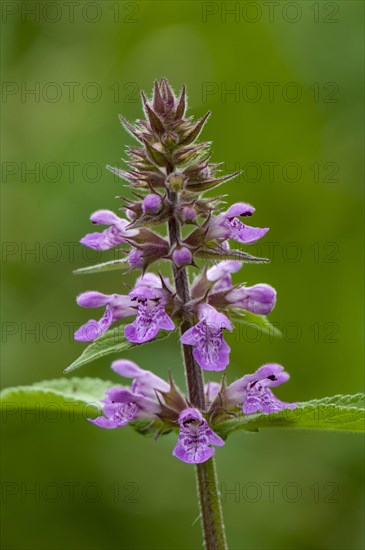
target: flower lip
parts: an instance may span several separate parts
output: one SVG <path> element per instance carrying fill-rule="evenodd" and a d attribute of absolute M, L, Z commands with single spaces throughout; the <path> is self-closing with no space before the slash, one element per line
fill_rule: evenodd
<path fill-rule="evenodd" d="M 204 462 L 213 456 L 215 452 L 214 446 L 223 446 L 224 442 L 210 427 L 208 423 L 199 410 L 192 408 L 188 408 L 180 413 L 178 421 L 180 427 L 180 431 L 177 443 L 172 454 L 179 459 L 187 463 L 194 463 L 196 464 Z"/>
<path fill-rule="evenodd" d="M 232 325 L 229 319 L 223 314 L 219 312 L 213 307 L 205 303 L 203 303 L 198 306 L 198 316 L 200 321 L 205 320 L 208 326 L 212 328 L 221 329 L 226 329 L 230 331 L 232 330 Z"/>
<path fill-rule="evenodd" d="M 204 369 L 217 371 L 224 370 L 229 362 L 229 356 L 230 348 L 223 338 L 222 329 L 232 330 L 231 324 L 228 318 L 223 314 L 215 310 L 215 308 L 207 304 L 203 303 L 198 306 L 198 312 L 199 322 L 181 335 L 180 342 L 184 344 L 194 346 L 193 355 L 199 366 Z"/>
<path fill-rule="evenodd" d="M 225 214 L 225 218 L 231 219 L 237 216 L 249 217 L 250 216 L 255 212 L 255 208 L 250 205 L 251 204 L 243 203 L 236 203 L 230 206 Z"/>
<path fill-rule="evenodd" d="M 201 413 L 197 409 L 191 408 L 187 408 L 180 413 L 178 421 L 180 423 L 185 423 L 183 424 L 189 423 L 193 421 L 197 421 L 201 422 L 203 421 L 203 417 Z"/>
<path fill-rule="evenodd" d="M 99 210 L 95 212 L 90 216 L 90 219 L 93 223 L 103 225 L 111 225 L 118 224 L 125 225 L 127 224 L 126 220 L 123 220 L 120 218 L 113 212 L 109 210 Z M 125 224 L 124 224 L 120 222 L 125 222 Z"/>
<path fill-rule="evenodd" d="M 289 380 L 290 377 L 288 373 L 284 371 L 284 366 L 274 363 L 270 364 L 266 364 L 260 367 L 254 374 L 250 375 L 245 375 L 242 379 L 245 387 L 254 382 L 263 381 L 267 381 L 266 384 L 271 387 L 277 386 Z"/>
<path fill-rule="evenodd" d="M 101 307 L 107 305 L 111 301 L 112 295 L 106 295 L 97 291 L 87 291 L 77 296 L 76 300 L 78 305 L 82 307 L 92 308 L 96 308 Z"/>

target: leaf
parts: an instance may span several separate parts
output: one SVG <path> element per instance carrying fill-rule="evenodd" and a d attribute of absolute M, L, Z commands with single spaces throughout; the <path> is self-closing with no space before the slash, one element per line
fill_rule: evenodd
<path fill-rule="evenodd" d="M 242 310 L 232 309 L 230 311 L 230 317 L 234 322 L 238 322 L 245 325 L 250 326 L 258 327 L 261 331 L 272 336 L 281 337 L 282 333 L 268 320 L 266 316 L 262 315 L 254 314 L 248 311 L 242 312 Z"/>
<path fill-rule="evenodd" d="M 97 378 L 63 378 L 39 382 L 29 386 L 21 386 L 4 389 L 0 394 L 0 404 L 2 412 L 8 415 L 21 411 L 24 409 L 35 411 L 39 410 L 45 420 L 56 417 L 59 411 L 67 412 L 71 414 L 76 413 L 84 414 L 86 417 L 91 416 L 97 416 L 100 412 L 101 400 L 104 396 L 104 391 L 116 385 L 110 381 Z"/>
<path fill-rule="evenodd" d="M 294 410 L 286 409 L 275 413 L 267 414 L 262 413 L 246 415 L 241 414 L 234 418 L 217 423 L 214 427 L 214 430 L 225 439 L 231 432 L 240 430 L 253 431 L 258 431 L 264 428 L 291 428 L 359 432 L 365 431 L 365 411 L 364 394 L 360 393 L 353 395 L 339 395 L 317 399 L 299 404 Z"/>
<path fill-rule="evenodd" d="M 125 270 L 130 267 L 125 258 L 119 260 L 114 260 L 82 268 L 77 269 L 73 271 L 73 274 L 87 274 L 103 272 L 107 271 L 120 270 L 120 269 Z"/>
<path fill-rule="evenodd" d="M 253 256 L 247 253 L 236 250 L 228 250 L 216 248 L 212 248 L 200 249 L 195 252 L 195 256 L 200 258 L 209 259 L 225 260 L 229 259 L 233 259 L 242 261 L 248 263 L 266 263 L 271 261 L 266 258 L 262 258 Z M 185 242 L 189 242 L 188 237 Z"/>
<path fill-rule="evenodd" d="M 102 414 L 102 400 L 105 396 L 105 391 L 117 385 L 109 380 L 102 380 L 98 378 L 80 378 L 74 377 L 42 381 L 28 386 L 21 386 L 4 389 L 0 394 L 0 410 L 3 417 L 1 422 L 6 423 L 9 417 L 20 414 L 20 419 L 23 423 L 27 411 L 31 412 L 31 418 L 35 418 L 37 422 L 42 421 L 52 423 L 60 420 L 62 414 L 66 414 L 69 422 L 73 422 L 75 415 L 80 415 L 84 418 L 94 418 Z M 154 437 L 168 433 L 175 427 L 165 424 L 156 417 L 154 421 L 150 419 L 138 419 L 131 422 L 130 426 L 139 433 L 145 436 L 153 435 Z"/>
<path fill-rule="evenodd" d="M 83 352 L 70 366 L 66 368 L 64 372 L 68 373 L 82 366 L 107 355 L 127 350 L 144 344 L 135 344 L 128 341 L 124 335 L 124 325 L 119 325 L 119 326 L 106 332 L 85 348 Z M 169 332 L 160 332 L 154 340 L 144 343 L 147 344 L 165 338 L 171 333 Z"/>

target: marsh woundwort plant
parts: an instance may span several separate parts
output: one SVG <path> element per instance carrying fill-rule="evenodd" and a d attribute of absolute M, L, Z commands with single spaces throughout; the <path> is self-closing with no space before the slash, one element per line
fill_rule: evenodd
<path fill-rule="evenodd" d="M 155 83 L 152 99 L 142 95 L 145 118 L 132 125 L 121 116 L 122 124 L 138 142 L 137 146 L 127 147 L 127 169 L 108 168 L 129 184 L 133 192 L 133 199 L 122 197 L 121 217 L 108 210 L 99 210 L 90 217 L 94 224 L 108 226 L 104 231 L 87 234 L 81 241 L 85 246 L 100 250 L 121 247 L 130 269 L 140 273 L 132 290 L 127 294 L 106 295 L 96 291 L 85 292 L 76 299 L 81 307 L 106 308 L 100 321 L 91 320 L 76 331 L 75 338 L 83 342 L 95 340 L 121 319 L 134 317 L 133 321 L 124 326 L 124 338 L 134 344 L 142 344 L 156 338 L 159 331 L 180 331 L 188 391 L 186 396 L 176 387 L 170 375 L 168 382 L 128 360 L 116 360 L 111 367 L 122 376 L 133 380 L 130 388 L 117 387 L 106 390 L 102 416 L 89 421 L 102 428 L 113 429 L 142 419 L 159 425 L 162 432 L 178 426 L 179 433 L 173 455 L 184 462 L 196 464 L 201 514 L 206 548 L 226 548 L 223 523 L 213 458 L 216 446 L 224 446 L 224 441 L 214 430 L 215 424 L 239 409 L 246 415 L 259 412 L 273 413 L 296 405 L 281 402 L 272 392 L 272 388 L 288 380 L 289 376 L 279 364 L 268 364 L 230 384 L 211 382 L 204 384 L 203 371 L 224 371 L 228 365 L 230 349 L 224 338 L 224 330 L 233 331 L 232 318 L 250 312 L 257 315 L 266 315 L 275 307 L 276 291 L 266 283 L 248 287 L 243 284 L 232 285 L 231 274 L 239 270 L 244 262 L 265 262 L 241 250 L 230 250 L 229 241 L 235 241 L 244 247 L 261 239 L 269 229 L 248 226 L 240 219 L 251 217 L 255 209 L 249 204 L 241 202 L 224 208 L 223 196 L 205 197 L 205 193 L 237 175 L 221 176 L 217 164 L 210 162 L 210 142 L 196 142 L 210 113 L 197 122 L 186 115 L 186 99 L 185 86 L 177 98 L 168 82 L 164 79 Z M 163 277 L 155 266 L 160 261 L 171 262 L 172 279 Z M 165 235 L 155 233 L 154 226 L 165 224 Z M 194 277 L 190 286 L 188 267 L 194 268 Z"/>

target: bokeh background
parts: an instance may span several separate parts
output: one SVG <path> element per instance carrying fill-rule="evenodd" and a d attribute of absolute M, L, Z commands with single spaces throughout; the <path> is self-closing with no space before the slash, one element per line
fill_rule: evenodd
<path fill-rule="evenodd" d="M 214 159 L 228 172 L 243 167 L 244 175 L 224 187 L 229 203 L 242 200 L 256 205 L 255 224 L 272 228 L 256 252 L 271 257 L 271 265 L 245 267 L 235 280 L 267 282 L 278 289 L 278 304 L 270 319 L 285 333 L 281 340 L 243 329 L 228 337 L 232 349 L 228 380 L 252 371 L 267 361 L 281 362 L 291 374 L 290 382 L 276 391 L 280 398 L 290 401 L 360 391 L 363 386 L 362 355 L 363 67 L 363 3 L 358 1 L 236 2 L 157 1 L 105 2 L 2 2 L 3 221 L 2 386 L 7 387 L 61 377 L 63 369 L 81 353 L 83 345 L 72 341 L 72 328 L 88 320 L 88 311 L 77 308 L 74 297 L 86 288 L 117 293 L 134 278 L 117 273 L 74 277 L 71 270 L 102 260 L 78 245 L 79 238 L 90 231 L 89 214 L 99 208 L 119 208 L 114 196 L 129 193 L 104 167 L 108 164 L 122 164 L 125 146 L 133 142 L 118 124 L 118 112 L 133 120 L 141 116 L 139 89 L 150 91 L 155 78 L 168 77 L 176 89 L 187 83 L 191 113 L 197 116 L 214 111 L 202 137 L 213 141 Z M 14 550 L 199 549 L 201 540 L 192 468 L 172 458 L 174 435 L 153 442 L 128 429 L 108 432 L 96 429 L 81 418 L 58 418 L 15 415 L 3 422 L 3 482 L 8 484 L 3 497 L 3 548 Z M 355 434 L 272 431 L 255 434 L 235 433 L 217 454 L 229 544 L 232 549 L 267 550 L 287 549 L 356 550 L 363 547 L 363 440 Z M 168 367 L 182 387 L 184 380 L 177 341 L 174 337 L 123 355 L 165 377 Z M 85 367 L 76 374 L 115 380 L 108 358 Z"/>

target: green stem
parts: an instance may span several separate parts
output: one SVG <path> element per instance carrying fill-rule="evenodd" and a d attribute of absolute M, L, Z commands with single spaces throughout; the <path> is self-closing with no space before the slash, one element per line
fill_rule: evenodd
<path fill-rule="evenodd" d="M 219 489 L 214 458 L 212 458 L 201 464 L 196 465 L 197 483 L 199 490 L 200 506 L 203 532 L 205 545 L 208 550 L 226 550 L 227 546 Z"/>
<path fill-rule="evenodd" d="M 212 458 L 205 462 L 196 465 L 197 487 L 199 495 L 200 513 L 205 546 L 206 550 L 226 550 L 227 546 L 222 512 L 214 459 Z M 205 411 L 204 383 L 201 369 L 196 363 L 194 359 L 191 346 L 182 345 L 185 368 L 189 397 L 192 406 Z M 190 291 L 186 268 L 177 269 L 174 265 L 173 269 L 176 291 L 181 300 L 185 305 L 190 299 Z M 169 221 L 169 236 L 171 246 L 180 241 L 180 228 L 179 221 L 173 217 Z M 180 330 L 182 334 L 193 326 L 193 319 L 185 319 L 181 324 Z M 173 204 L 176 200 L 176 194 L 171 194 L 170 199 Z"/>

